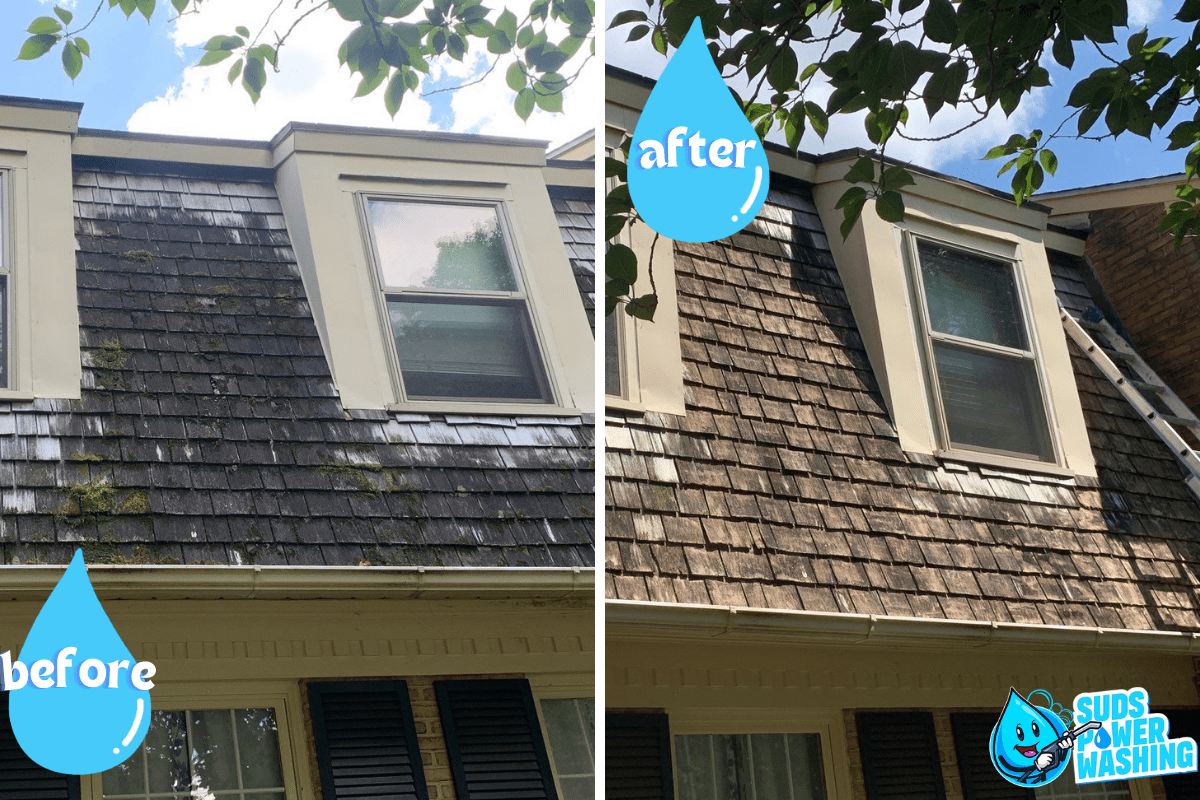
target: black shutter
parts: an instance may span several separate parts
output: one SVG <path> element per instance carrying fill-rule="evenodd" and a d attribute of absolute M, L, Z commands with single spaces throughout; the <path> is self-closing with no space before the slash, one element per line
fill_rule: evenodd
<path fill-rule="evenodd" d="M 1158 713 L 1162 713 L 1169 719 L 1168 734 L 1170 738 L 1191 737 L 1200 744 L 1200 709 L 1168 710 L 1155 709 Z M 1167 800 L 1194 800 L 1200 797 L 1200 774 L 1195 772 L 1162 777 Z"/>
<path fill-rule="evenodd" d="M 406 683 L 396 680 L 313 683 L 308 686 L 312 722 L 324 800 L 427 800 L 428 796 Z"/>
<path fill-rule="evenodd" d="M 80 800 L 80 782 L 78 776 L 70 776 L 44 769 L 28 758 L 20 747 L 11 728 L 8 710 L 8 692 L 0 692 L 0 800 Z"/>
<path fill-rule="evenodd" d="M 991 761 L 990 752 L 990 734 L 999 716 L 997 712 L 964 712 L 950 714 L 958 764 L 963 788 L 964 800 L 1034 800 L 1035 796 L 1033 789 L 1020 787 L 1008 781 L 1001 776 Z"/>
<path fill-rule="evenodd" d="M 458 800 L 558 800 L 531 690 L 526 680 L 467 680 L 434 682 Z"/>
<path fill-rule="evenodd" d="M 606 713 L 605 788 L 605 800 L 673 800 L 674 796 L 671 742 L 668 715 L 653 713 L 611 713 Z"/>
<path fill-rule="evenodd" d="M 855 715 L 868 800 L 946 800 L 933 716 L 930 712 L 861 712 Z"/>

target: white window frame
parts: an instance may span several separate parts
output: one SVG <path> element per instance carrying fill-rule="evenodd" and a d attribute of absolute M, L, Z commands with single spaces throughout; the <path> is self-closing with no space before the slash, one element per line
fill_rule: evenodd
<path fill-rule="evenodd" d="M 1008 243 L 978 238 L 967 240 L 923 227 L 909 228 L 902 231 L 904 256 L 913 303 L 915 323 L 931 417 L 938 443 L 937 455 L 966 460 L 981 458 L 1022 465 L 1063 465 L 1062 447 L 1045 372 L 1040 341 L 1034 324 L 1024 266 L 1017 249 Z M 934 346 L 935 340 L 974 351 L 1033 361 L 1050 447 L 1049 458 L 1043 459 L 1034 454 L 972 446 L 951 442 L 937 373 Z M 934 331 L 931 324 L 918 247 L 920 241 L 993 261 L 1005 262 L 1010 266 L 1029 349 L 1025 351 Z"/>
<path fill-rule="evenodd" d="M 827 800 L 851 796 L 851 783 L 849 763 L 846 750 L 846 731 L 841 710 L 819 711 L 790 708 L 677 708 L 666 709 L 671 747 L 672 782 L 678 800 L 691 800 L 679 796 L 679 786 L 675 748 L 677 735 L 815 734 L 820 736 L 821 760 Z"/>
<path fill-rule="evenodd" d="M 408 408 L 444 409 L 447 404 L 467 404 L 484 408 L 526 406 L 544 413 L 545 408 L 561 405 L 561 394 L 555 381 L 545 340 L 544 325 L 539 324 L 536 304 L 530 294 L 523 261 L 518 250 L 507 204 L 503 199 L 464 195 L 440 194 L 420 194 L 380 191 L 358 191 L 356 197 L 360 226 L 366 247 L 377 311 L 381 327 L 387 340 L 386 351 L 398 405 Z M 524 308 L 532 338 L 530 355 L 536 360 L 535 370 L 545 397 L 542 401 L 514 398 L 504 398 L 493 401 L 468 398 L 408 399 L 404 387 L 403 373 L 396 347 L 395 338 L 387 308 L 388 295 L 425 295 L 441 297 L 459 295 L 465 298 L 489 298 L 506 301 L 504 305 Z M 495 211 L 517 287 L 515 292 L 442 290 L 386 286 L 369 204 L 372 200 L 419 203 L 426 205 L 441 204 L 490 208 Z"/>
<path fill-rule="evenodd" d="M 152 711 L 207 711 L 246 708 L 271 708 L 275 715 L 285 795 L 288 799 L 304 797 L 311 791 L 307 778 L 310 760 L 314 758 L 308 751 L 308 734 L 298 685 L 283 686 L 248 683 L 237 690 L 211 694 L 196 685 L 189 689 L 163 685 L 156 687 Z M 81 799 L 86 800 L 104 800 L 102 773 L 81 776 Z"/>

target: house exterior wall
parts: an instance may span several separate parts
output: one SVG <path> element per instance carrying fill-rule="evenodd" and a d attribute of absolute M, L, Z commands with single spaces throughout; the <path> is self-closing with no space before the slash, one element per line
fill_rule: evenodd
<path fill-rule="evenodd" d="M 1089 213 L 1091 229 L 1085 251 L 1139 353 L 1190 408 L 1200 407 L 1200 375 L 1195 368 L 1195 355 L 1200 349 L 1200 325 L 1196 325 L 1196 309 L 1200 301 L 1200 245 L 1192 238 L 1185 238 L 1177 251 L 1171 234 L 1157 232 L 1165 211 L 1161 202 L 1145 205 L 1095 210 Z"/>
<path fill-rule="evenodd" d="M 455 800 L 456 795 L 433 684 L 436 679 L 528 679 L 535 699 L 593 697 L 594 630 L 592 605 L 586 586 L 573 596 L 527 600 L 282 600 L 103 600 L 106 611 L 136 660 L 150 660 L 157 668 L 152 699 L 155 710 L 270 706 L 278 709 L 284 765 L 289 771 L 289 800 L 315 800 L 321 796 L 306 687 L 313 680 L 399 679 L 406 680 L 430 800 Z M 42 605 L 38 601 L 8 601 L 0 628 L 0 646 L 16 651 Z M 101 777 L 84 776 L 81 795 L 88 800 L 101 800 Z"/>

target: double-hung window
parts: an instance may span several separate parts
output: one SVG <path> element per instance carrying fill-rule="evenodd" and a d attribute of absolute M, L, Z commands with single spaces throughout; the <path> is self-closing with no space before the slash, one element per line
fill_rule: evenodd
<path fill-rule="evenodd" d="M 123 763 L 102 774 L 103 800 L 285 800 L 286 796 L 275 712 L 270 707 L 214 710 L 154 711 L 148 733 L 138 750 Z"/>
<path fill-rule="evenodd" d="M 1048 462 L 1056 459 L 1036 348 L 1016 261 L 987 253 L 952 247 L 932 239 L 910 233 L 906 236 L 921 327 L 936 426 L 943 449 L 978 452 Z"/>
<path fill-rule="evenodd" d="M 752 734 L 748 735 L 694 734 L 675 736 L 676 771 L 680 797 L 692 800 L 825 800 L 826 796 L 819 734 Z"/>
<path fill-rule="evenodd" d="M 363 199 L 371 237 L 384 311 L 393 337 L 402 401 L 447 401 L 529 403 L 549 403 L 554 401 L 534 327 L 523 279 L 508 233 L 501 204 L 368 196 Z"/>

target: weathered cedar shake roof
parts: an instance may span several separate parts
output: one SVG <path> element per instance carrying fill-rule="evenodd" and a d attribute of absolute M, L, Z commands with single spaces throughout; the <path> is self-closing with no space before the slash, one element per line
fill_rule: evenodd
<path fill-rule="evenodd" d="M 595 210 L 593 190 L 570 187 L 549 186 L 549 191 L 556 217 L 593 334 L 595 330 Z"/>
<path fill-rule="evenodd" d="M 773 191 L 759 218 L 746 232 L 712 244 L 675 244 L 687 415 L 607 413 L 606 591 L 610 598 L 902 616 L 1141 629 L 1197 629 L 1200 511 L 1169 451 L 1077 349 L 1071 352 L 1100 479 L 1068 480 L 947 463 L 903 453 L 886 411 L 807 188 Z M 1068 309 L 1091 305 L 1076 261 L 1056 256 L 1053 276 Z"/>
<path fill-rule="evenodd" d="M 77 274 L 84 375 L 83 400 L 0 404 L 0 545 L 4 563 L 65 563 L 79 545 L 90 563 L 244 563 L 308 565 L 587 566 L 594 561 L 592 421 L 588 418 L 465 416 L 344 411 L 336 394 L 272 184 L 250 180 L 211 180 L 83 168 L 76 171 Z"/>

